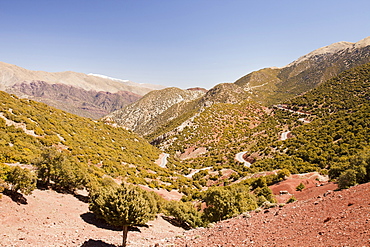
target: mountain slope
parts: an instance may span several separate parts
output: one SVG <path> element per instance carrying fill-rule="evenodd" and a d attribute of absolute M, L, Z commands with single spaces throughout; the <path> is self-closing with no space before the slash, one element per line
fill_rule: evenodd
<path fill-rule="evenodd" d="M 120 128 L 113 127 L 100 122 L 80 117 L 28 99 L 20 99 L 13 95 L 0 91 L 0 162 L 29 164 L 40 156 L 45 148 L 54 147 L 76 158 L 76 161 L 89 167 L 91 173 L 95 173 L 101 176 L 105 173 L 115 178 L 133 183 L 149 184 L 155 179 L 158 187 L 171 186 L 171 180 L 167 177 L 175 177 L 172 172 L 158 166 L 155 162 L 159 157 L 160 151 L 133 132 Z M 160 183 L 161 179 L 167 180 L 166 185 Z"/>
<path fill-rule="evenodd" d="M 153 91 L 149 93 L 142 98 L 140 100 L 129 105 L 120 110 L 114 112 L 103 118 L 103 120 L 107 122 L 112 122 L 116 123 L 120 126 L 130 129 L 142 135 L 146 135 L 156 128 L 158 124 L 154 124 L 153 121 L 157 121 L 161 124 L 169 120 L 160 118 L 162 113 L 163 113 L 176 104 L 189 102 L 198 98 L 204 94 L 204 90 L 184 90 L 177 88 L 165 88 L 167 89 Z M 168 118 L 175 118 L 178 112 L 174 111 Z"/>
<path fill-rule="evenodd" d="M 245 177 L 247 172 L 259 172 L 287 168 L 293 173 L 302 173 L 312 171 L 321 171 L 336 178 L 350 167 L 357 167 L 360 175 L 362 170 L 370 168 L 358 168 L 356 164 L 350 165 L 351 161 L 362 156 L 363 151 L 370 148 L 370 127 L 368 122 L 370 110 L 370 63 L 346 71 L 308 92 L 274 108 L 268 108 L 257 104 L 250 100 L 246 100 L 236 104 L 215 104 L 205 109 L 187 122 L 182 128 L 175 128 L 176 131 L 169 132 L 156 140 L 155 144 L 165 152 L 171 155 L 171 162 L 186 175 L 194 169 L 208 169 L 209 173 L 229 169 L 235 174 L 231 177 L 222 177 L 229 182 L 233 182 L 237 178 Z M 236 159 L 238 152 L 251 164 L 250 168 Z M 359 181 L 368 181 L 369 176 L 360 176 Z M 204 173 L 203 178 L 199 175 L 198 179 L 205 180 L 208 173 Z M 287 137 L 282 138 L 284 132 Z M 364 173 L 370 174 L 370 170 Z"/>
<path fill-rule="evenodd" d="M 120 115 L 118 112 L 110 115 L 109 120 L 147 136 L 149 140 L 158 143 L 173 135 L 178 132 L 176 128 L 182 128 L 190 118 L 215 103 L 239 103 L 246 99 L 251 99 L 263 105 L 269 105 L 279 103 L 303 93 L 315 87 L 321 83 L 337 75 L 344 70 L 370 61 L 370 36 L 356 43 L 344 42 L 336 43 L 316 50 L 300 58 L 288 65 L 282 68 L 266 68 L 249 74 L 238 80 L 233 84 L 228 83 L 217 85 L 204 95 L 194 102 L 187 102 L 177 103 L 158 114 L 149 121 L 144 120 L 144 122 L 134 115 L 145 110 L 147 112 L 153 111 L 158 113 L 152 106 L 148 106 L 144 103 L 132 104 L 129 108 L 125 108 Z M 161 97 L 153 97 L 150 102 L 161 108 Z M 161 94 L 161 91 L 157 91 L 156 94 Z M 169 100 L 168 95 L 165 101 Z"/>
<path fill-rule="evenodd" d="M 89 75 L 69 71 L 53 73 L 41 71 L 32 71 L 21 68 L 17 66 L 0 62 L 0 90 L 15 94 L 21 97 L 43 102 L 53 106 L 81 116 L 94 118 L 97 119 L 111 112 L 135 101 L 147 93 L 155 89 L 160 89 L 164 87 L 154 85 L 144 84 L 139 84 L 128 81 L 120 80 L 99 75 Z"/>
<path fill-rule="evenodd" d="M 162 88 L 164 87 L 148 84 L 144 86 L 140 84 L 122 80 L 113 80 L 107 77 L 103 77 L 98 75 L 89 75 L 81 73 L 69 71 L 61 72 L 56 72 L 32 71 L 13 65 L 2 62 L 0 62 L 0 89 L 2 90 L 19 82 L 26 82 L 38 80 L 47 82 L 51 84 L 55 84 L 59 83 L 72 86 L 79 87 L 85 90 L 104 91 L 114 93 L 121 91 L 129 91 L 141 95 L 143 95 L 152 90 Z"/>
<path fill-rule="evenodd" d="M 294 171 L 302 172 L 306 169 L 329 169 L 333 177 L 337 177 L 342 172 L 351 167 L 356 167 L 357 165 L 349 165 L 350 161 L 359 154 L 370 147 L 370 127 L 368 120 L 370 117 L 370 63 L 345 71 L 314 89 L 301 96 L 288 101 L 284 105 L 285 109 L 309 113 L 305 116 L 310 119 L 310 123 L 291 129 L 293 138 L 275 144 L 276 156 L 280 155 L 279 160 L 273 159 L 267 159 L 256 165 L 264 169 L 277 169 L 282 163 Z M 276 112 L 283 111 L 276 108 Z"/>
<path fill-rule="evenodd" d="M 258 102 L 269 105 L 276 104 L 290 98 L 305 92 L 315 87 L 321 83 L 337 75 L 343 71 L 356 66 L 370 62 L 370 36 L 356 43 L 344 42 L 340 42 L 324 47 L 318 49 L 308 54 L 303 56 L 284 67 L 280 68 L 268 68 L 253 72 L 237 80 L 235 83 L 243 88 L 250 93 L 252 98 Z"/>
<path fill-rule="evenodd" d="M 28 83 L 27 82 L 17 83 L 11 87 L 7 88 L 7 92 L 26 98 L 45 103 L 49 105 L 74 114 L 95 119 L 100 118 L 131 103 L 136 101 L 141 98 L 141 96 L 127 91 L 119 91 L 114 93 L 99 91 L 99 92 L 91 90 L 88 91 L 81 88 L 63 84 L 50 84 L 43 81 L 33 81 Z"/>

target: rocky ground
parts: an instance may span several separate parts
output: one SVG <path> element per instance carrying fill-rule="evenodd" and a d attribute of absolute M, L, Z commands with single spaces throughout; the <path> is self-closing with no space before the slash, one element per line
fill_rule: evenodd
<path fill-rule="evenodd" d="M 122 242 L 122 231 L 108 226 L 94 217 L 88 210 L 88 204 L 69 194 L 63 194 L 48 190 L 35 190 L 32 195 L 26 196 L 28 204 L 24 205 L 22 204 L 18 205 L 7 196 L 3 196 L 0 200 L 0 246 L 38 246 L 42 247 L 53 246 L 82 246 L 86 247 L 99 246 L 107 247 L 112 246 L 119 246 Z M 128 246 L 153 246 L 156 242 L 160 243 L 164 239 L 173 237 L 183 233 L 183 229 L 172 225 L 159 216 L 157 219 L 148 223 L 148 227 L 142 227 L 131 230 L 128 235 Z"/>
<path fill-rule="evenodd" d="M 370 183 L 359 185 L 343 191 L 334 191 L 330 190 L 325 193 L 309 199 L 295 202 L 282 207 L 277 207 L 255 212 L 217 223 L 212 228 L 192 230 L 168 242 L 176 244 L 175 246 L 246 246 L 370 246 Z"/>
<path fill-rule="evenodd" d="M 172 225 L 161 217 L 148 223 L 148 227 L 142 227 L 130 230 L 128 237 L 128 246 L 183 246 L 370 246 L 370 184 L 359 185 L 343 191 L 333 191 L 333 184 L 330 183 L 322 186 L 313 186 L 305 189 L 301 192 L 294 192 L 300 200 L 282 207 L 277 207 L 255 212 L 220 222 L 209 228 L 203 228 L 187 231 Z M 5 195 L 0 200 L 0 246 L 95 246 L 112 247 L 121 245 L 122 232 L 118 229 L 114 229 L 95 219 L 88 209 L 88 204 L 71 195 L 58 193 L 50 190 L 35 190 L 32 195 L 26 197 L 28 204 L 17 204 Z M 284 183 L 295 183 L 298 181 L 292 180 Z"/>

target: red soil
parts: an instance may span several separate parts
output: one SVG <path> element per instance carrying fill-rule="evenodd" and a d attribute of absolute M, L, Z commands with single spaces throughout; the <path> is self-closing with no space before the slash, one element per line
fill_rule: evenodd
<path fill-rule="evenodd" d="M 292 203 L 285 206 L 272 208 L 258 212 L 252 212 L 248 215 L 242 216 L 217 223 L 212 228 L 198 229 L 186 232 L 183 236 L 176 238 L 169 242 L 177 244 L 174 246 L 241 246 L 370 246 L 370 183 L 359 185 L 343 191 L 331 191 L 313 198 Z M 314 195 L 311 190 L 308 194 Z M 321 187 L 315 187 L 321 190 Z"/>
<path fill-rule="evenodd" d="M 28 203 L 27 205 L 18 205 L 7 196 L 3 196 L 0 200 L 0 246 L 17 246 L 21 247 L 26 246 L 33 247 L 37 246 L 41 247 L 50 246 L 101 246 L 105 247 L 118 246 L 122 243 L 122 231 L 108 226 L 94 217 L 88 210 L 88 204 L 80 201 L 72 195 L 68 194 L 63 194 L 48 190 L 47 191 L 35 190 L 32 195 L 26 196 Z M 141 227 L 128 233 L 128 246 L 154 246 L 155 243 L 182 233 L 183 229 L 172 225 L 160 217 L 148 223 L 149 227 Z"/>
<path fill-rule="evenodd" d="M 304 246 L 370 246 L 370 183 L 356 186 L 347 190 L 333 191 L 336 185 L 331 183 L 317 187 L 311 181 L 303 192 L 292 191 L 299 200 L 283 207 L 277 207 L 255 212 L 220 222 L 209 228 L 202 228 L 186 231 L 181 228 L 176 227 L 159 217 L 154 221 L 148 223 L 149 227 L 141 227 L 134 231 L 130 231 L 128 237 L 128 246 L 177 246 Z M 62 194 L 52 191 L 44 191 L 36 190 L 32 195 L 26 196 L 28 205 L 18 205 L 5 195 L 0 201 L 0 246 L 101 246 L 106 247 L 119 246 L 121 242 L 122 232 L 111 228 L 96 220 L 88 209 L 88 204 L 81 201 L 69 194 Z M 291 179 L 276 186 L 285 186 L 286 190 L 294 189 L 299 181 Z"/>

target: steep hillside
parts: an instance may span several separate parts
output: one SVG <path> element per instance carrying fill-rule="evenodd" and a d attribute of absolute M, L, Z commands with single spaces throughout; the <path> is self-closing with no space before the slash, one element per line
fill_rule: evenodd
<path fill-rule="evenodd" d="M 345 70 L 365 63 L 370 62 L 370 37 L 356 43 L 344 42 L 336 43 L 316 50 L 300 58 L 288 65 L 282 68 L 268 68 L 253 72 L 240 79 L 233 84 L 226 83 L 218 85 L 213 88 L 202 97 L 194 101 L 181 101 L 176 102 L 172 99 L 173 104 L 164 103 L 164 108 L 161 104 L 162 98 L 153 96 L 156 95 L 167 94 L 164 98 L 166 102 L 170 101 L 170 95 L 163 91 L 157 91 L 150 98 L 151 106 L 147 106 L 149 100 L 143 99 L 141 103 L 136 103 L 126 107 L 123 111 L 119 111 L 109 116 L 108 120 L 135 131 L 145 136 L 154 143 L 159 143 L 182 130 L 194 116 L 216 103 L 239 103 L 247 99 L 251 99 L 260 104 L 269 106 L 279 103 L 303 93 L 313 88 L 336 75 Z M 144 119 L 139 119 L 142 112 L 152 112 Z"/>
<path fill-rule="evenodd" d="M 187 167 L 192 167 L 194 168 L 210 166 L 219 166 L 225 168 L 229 167 L 230 163 L 235 163 L 234 158 L 236 153 L 243 150 L 249 141 L 254 128 L 263 122 L 268 116 L 269 110 L 250 101 L 246 101 L 237 104 L 223 103 L 215 104 L 207 108 L 190 121 L 183 128 L 179 129 L 174 135 L 170 136 L 160 142 L 159 147 L 169 153 L 173 154 L 180 159 L 188 161 Z M 193 160 L 188 158 L 197 158 L 190 154 L 199 149 L 204 150 L 196 156 L 204 157 Z M 189 157 L 185 154 L 191 155 Z"/>
<path fill-rule="evenodd" d="M 15 94 L 23 98 L 27 98 L 46 103 L 58 108 L 78 115 L 97 119 L 111 112 L 135 101 L 147 93 L 155 89 L 160 89 L 164 87 L 147 84 L 139 84 L 124 80 L 120 80 L 99 75 L 78 73 L 69 71 L 53 73 L 41 71 L 35 71 L 27 70 L 17 66 L 0 62 L 0 90 Z"/>
<path fill-rule="evenodd" d="M 369 100 L 370 63 L 342 73 L 338 76 L 322 84 L 315 89 L 284 104 L 279 105 L 274 108 L 267 108 L 247 100 L 237 104 L 214 104 L 187 121 L 183 126 L 158 139 L 155 144 L 171 156 L 170 160 L 175 168 L 186 174 L 192 173 L 192 169 L 207 169 L 211 172 L 220 171 L 217 176 L 231 182 L 252 172 L 269 171 L 286 168 L 293 173 L 301 173 L 311 171 L 321 171 L 325 173 L 329 173 L 332 178 L 336 178 L 349 168 L 359 166 L 351 161 L 356 157 L 366 157 L 370 146 L 370 127 L 368 122 L 370 109 Z M 236 175 L 224 177 L 222 169 L 231 169 Z M 208 178 L 208 173 L 204 172 L 197 179 Z M 359 181 L 368 181 L 363 176 Z"/>
<path fill-rule="evenodd" d="M 45 148 L 52 147 L 61 150 L 69 156 L 76 158 L 75 162 L 84 165 L 91 173 L 106 174 L 132 183 L 149 184 L 155 179 L 158 187 L 165 186 L 158 183 L 163 177 L 167 181 L 166 185 L 170 186 L 172 182 L 168 178 L 172 173 L 153 162 L 158 159 L 160 151 L 133 132 L 107 125 L 103 123 L 76 116 L 40 103 L 25 99 L 20 99 L 15 96 L 0 91 L 0 162 L 29 164 L 39 157 Z"/>
<path fill-rule="evenodd" d="M 368 119 L 370 118 L 370 64 L 366 64 L 346 71 L 326 82 L 302 96 L 293 99 L 284 104 L 284 108 L 277 108 L 275 112 L 289 112 L 288 110 L 301 113 L 306 112 L 304 116 L 311 122 L 290 130 L 293 138 L 275 144 L 276 155 L 271 159 L 267 159 L 255 164 L 264 169 L 288 168 L 295 172 L 303 172 L 311 169 L 329 169 L 329 174 L 333 177 L 338 177 L 340 173 L 348 169 L 358 169 L 359 164 L 354 161 L 359 157 L 368 155 L 368 151 L 370 146 L 370 127 Z"/>
<path fill-rule="evenodd" d="M 12 87 L 7 89 L 7 93 L 12 93 L 22 97 L 45 103 L 49 105 L 74 114 L 94 119 L 98 119 L 108 114 L 140 99 L 141 95 L 136 94 L 126 91 L 119 91 L 114 93 L 99 91 L 99 92 L 91 90 L 88 91 L 81 88 L 63 84 L 50 84 L 43 81 L 33 81 L 29 83 L 22 82 L 14 84 Z"/>
<path fill-rule="evenodd" d="M 143 98 L 138 101 L 127 106 L 120 110 L 114 112 L 103 118 L 103 120 L 107 122 L 116 123 L 120 126 L 130 129 L 142 135 L 145 135 L 150 133 L 160 125 L 176 117 L 183 112 L 173 111 L 170 114 L 167 119 L 162 117 L 162 114 L 178 103 L 185 104 L 198 98 L 204 94 L 204 90 L 184 90 L 177 88 L 165 88 L 167 89 L 153 91 L 144 96 Z"/>
<path fill-rule="evenodd" d="M 252 98 L 258 102 L 268 105 L 276 104 L 290 98 L 305 92 L 335 76 L 343 71 L 356 66 L 370 62 L 370 36 L 356 43 L 344 42 L 340 42 L 324 47 L 318 49 L 308 54 L 301 57 L 295 61 L 282 68 L 268 68 L 253 72 L 239 79 L 235 83 L 243 88 L 250 93 Z"/>
<path fill-rule="evenodd" d="M 164 87 L 147 84 L 144 85 L 124 80 L 120 80 L 94 74 L 87 74 L 70 71 L 59 72 L 32 71 L 20 67 L 2 62 L 0 62 L 0 89 L 2 90 L 15 84 L 20 82 L 43 81 L 52 84 L 63 84 L 81 88 L 85 90 L 104 91 L 114 93 L 121 91 L 128 91 L 136 94 L 143 95 L 155 89 L 159 89 Z"/>
<path fill-rule="evenodd" d="M 153 143 L 160 143 L 181 131 L 201 112 L 212 105 L 220 103 L 237 103 L 247 99 L 247 96 L 241 88 L 231 83 L 224 83 L 215 86 L 198 99 L 188 102 L 180 102 L 174 105 L 164 112 L 156 119 L 152 123 L 155 128 L 152 128 L 152 132 L 146 135 L 145 138 Z"/>

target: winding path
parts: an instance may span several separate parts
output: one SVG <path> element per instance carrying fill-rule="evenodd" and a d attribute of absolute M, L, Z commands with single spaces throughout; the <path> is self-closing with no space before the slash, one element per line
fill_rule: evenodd
<path fill-rule="evenodd" d="M 245 166 L 250 167 L 251 165 L 251 163 L 247 161 L 243 158 L 244 154 L 248 153 L 247 152 L 246 150 L 245 152 L 241 152 L 236 154 L 235 159 L 240 162 L 244 163 Z"/>
<path fill-rule="evenodd" d="M 167 161 L 167 157 L 168 159 L 170 155 L 171 154 L 163 153 L 163 156 L 161 160 L 160 167 L 165 168 L 166 168 Z"/>
<path fill-rule="evenodd" d="M 288 134 L 292 132 L 290 131 L 285 131 L 287 132 L 283 132 L 281 135 L 281 140 L 283 141 L 288 139 Z"/>
<path fill-rule="evenodd" d="M 205 167 L 207 168 L 196 169 L 195 168 L 192 172 L 185 176 L 185 177 L 189 178 L 193 178 L 191 177 L 200 171 L 204 170 L 208 170 L 212 168 L 213 167 Z"/>

